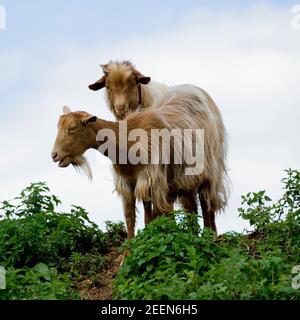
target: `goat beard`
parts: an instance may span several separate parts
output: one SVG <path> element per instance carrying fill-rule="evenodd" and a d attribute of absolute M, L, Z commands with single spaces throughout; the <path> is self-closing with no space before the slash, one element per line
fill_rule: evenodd
<path fill-rule="evenodd" d="M 75 169 L 78 172 L 82 172 L 90 179 L 88 180 L 92 180 L 93 176 L 92 175 L 92 171 L 89 163 L 87 159 L 83 156 L 77 156 L 77 157 L 73 159 L 71 164 Z"/>

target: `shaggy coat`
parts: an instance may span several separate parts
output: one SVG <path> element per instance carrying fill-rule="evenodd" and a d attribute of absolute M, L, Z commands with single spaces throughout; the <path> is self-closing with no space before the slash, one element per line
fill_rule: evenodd
<path fill-rule="evenodd" d="M 150 77 L 145 76 L 134 67 L 132 63 L 128 61 L 118 62 L 111 61 L 107 64 L 101 65 L 104 76 L 93 84 L 89 86 L 90 89 L 96 91 L 102 88 L 106 87 L 106 97 L 107 103 L 110 109 L 114 114 L 117 120 L 122 120 L 131 113 L 137 111 L 142 111 L 152 106 L 156 106 L 155 101 L 157 101 L 173 88 L 157 82 L 151 81 Z M 184 209 L 188 212 L 197 213 L 198 208 L 196 192 L 190 193 L 173 194 L 169 201 L 178 200 Z M 153 213 L 151 199 L 148 201 L 143 201 L 143 203 L 145 214 L 145 224 L 148 224 L 155 216 L 155 209 Z M 120 180 L 116 174 L 115 176 L 116 184 Z"/>
<path fill-rule="evenodd" d="M 163 96 L 170 89 L 166 85 L 152 81 L 150 77 L 145 76 L 135 68 L 131 62 L 127 61 L 120 62 L 116 61 L 110 61 L 109 63 L 101 66 L 104 76 L 88 87 L 92 90 L 97 91 L 105 87 L 106 89 L 106 100 L 110 109 L 115 116 L 116 120 L 122 120 L 131 113 L 137 111 L 141 111 L 153 105 L 154 101 Z M 154 218 L 151 201 L 143 201 L 145 222 L 146 225 Z M 183 203 L 186 210 L 192 212 L 197 212 L 197 203 L 190 194 L 187 199 L 180 201 Z M 119 178 L 115 175 L 116 183 Z"/>
<path fill-rule="evenodd" d="M 226 178 L 225 158 L 226 154 L 225 137 L 225 130 L 219 110 L 207 93 L 196 87 L 189 85 L 184 85 L 172 90 L 153 106 L 141 112 L 132 113 L 126 118 L 128 131 L 138 128 L 145 130 L 149 138 L 152 129 L 204 129 L 204 169 L 202 173 L 195 175 L 185 175 L 187 165 L 169 164 L 139 164 L 135 165 L 118 163 L 119 158 L 113 168 L 116 174 L 116 189 L 122 199 L 129 238 L 133 238 L 136 217 L 135 208 L 136 199 L 143 201 L 152 201 L 155 215 L 162 215 L 167 214 L 172 210 L 173 198 L 181 194 L 184 198 L 187 194 L 198 194 L 202 209 L 205 226 L 210 227 L 215 230 L 214 216 L 217 211 L 223 209 L 227 202 L 227 196 L 225 184 Z M 117 136 L 115 148 L 119 151 L 119 122 L 112 122 L 99 119 L 84 112 L 78 112 L 70 113 L 65 111 L 66 115 L 61 116 L 58 127 L 58 133 L 52 155 L 54 161 L 59 162 L 59 166 L 64 167 L 70 164 L 80 166 L 85 162 L 82 156 L 86 149 L 93 148 L 98 149 L 103 143 L 96 140 L 97 132 L 102 129 L 112 129 Z M 141 149 L 151 152 L 151 138 L 142 143 Z M 176 144 L 172 144 L 173 154 L 176 154 Z M 129 149 L 134 143 L 128 140 Z M 197 141 L 193 138 L 193 144 Z"/>

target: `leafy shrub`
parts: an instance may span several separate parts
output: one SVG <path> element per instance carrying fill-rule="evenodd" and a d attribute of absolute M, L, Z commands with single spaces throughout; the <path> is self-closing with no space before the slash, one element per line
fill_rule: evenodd
<path fill-rule="evenodd" d="M 70 212 L 60 213 L 55 210 L 60 201 L 57 197 L 49 194 L 49 190 L 45 183 L 34 183 L 21 192 L 20 196 L 11 201 L 4 201 L 1 208 L 0 225 L 0 264 L 7 269 L 7 290 L 0 290 L 0 299 L 61 299 L 79 297 L 74 292 L 73 288 L 74 282 L 85 277 L 93 275 L 100 271 L 107 264 L 104 255 L 108 251 L 108 247 L 121 240 L 118 236 L 122 225 L 109 223 L 107 227 L 109 231 L 107 234 L 101 231 L 96 224 L 90 221 L 85 210 L 77 206 L 72 206 Z"/>
<path fill-rule="evenodd" d="M 107 266 L 107 262 L 104 256 L 102 255 L 92 253 L 82 254 L 74 251 L 68 259 L 63 258 L 60 262 L 61 264 L 61 270 L 67 272 L 69 276 L 77 281 L 79 281 L 86 277 L 91 277 L 95 275 L 103 268 Z"/>
<path fill-rule="evenodd" d="M 2 209 L 6 218 L 0 221 L 0 263 L 4 266 L 11 266 L 15 267 L 26 266 L 31 267 L 40 262 L 57 264 L 59 258 L 64 257 L 68 258 L 73 251 L 83 253 L 93 251 L 103 253 L 107 252 L 107 244 L 105 235 L 97 226 L 89 220 L 87 212 L 83 209 L 77 206 L 73 206 L 70 213 L 59 213 L 55 211 L 55 206 L 61 202 L 54 196 L 49 196 L 45 193 L 50 191 L 44 183 L 32 184 L 22 192 L 20 197 L 16 198 L 14 202 L 3 202 Z"/>
<path fill-rule="evenodd" d="M 122 243 L 123 243 L 126 238 L 127 238 L 127 234 L 124 222 L 118 222 L 106 221 L 106 235 L 108 239 L 110 245 L 118 246 Z"/>
<path fill-rule="evenodd" d="M 240 215 L 249 221 L 256 231 L 246 235 L 230 232 L 218 237 L 208 230 L 202 230 L 200 237 L 196 234 L 188 222 L 190 218 L 181 218 L 187 214 L 181 212 L 176 214 L 177 220 L 162 216 L 151 223 L 127 244 L 130 248 L 130 252 L 118 274 L 115 283 L 114 297 L 118 299 L 300 299 L 300 290 L 292 289 L 292 267 L 299 264 L 300 230 L 300 172 L 295 170 L 287 170 L 287 177 L 283 179 L 284 193 L 277 203 L 269 204 L 271 200 L 263 191 L 256 193 L 250 193 L 242 197 L 243 207 L 239 209 Z"/>
<path fill-rule="evenodd" d="M 20 269 L 8 268 L 6 275 L 7 290 L 0 290 L 0 300 L 25 299 L 40 299 L 44 300 L 63 299 L 78 299 L 80 295 L 71 289 L 71 282 L 66 274 L 59 274 L 55 267 L 50 268 L 41 262 L 32 268 L 25 267 Z"/>

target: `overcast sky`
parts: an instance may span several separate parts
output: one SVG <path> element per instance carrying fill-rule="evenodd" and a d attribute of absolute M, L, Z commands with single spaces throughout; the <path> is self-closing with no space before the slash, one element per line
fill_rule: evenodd
<path fill-rule="evenodd" d="M 110 161 L 95 151 L 88 151 L 87 155 L 93 169 L 94 179 L 91 184 L 85 176 L 77 174 L 72 167 L 62 169 L 52 162 L 50 155 L 56 132 L 56 124 L 64 104 L 75 110 L 85 110 L 105 119 L 113 119 L 103 99 L 103 93 L 89 91 L 87 86 L 100 76 L 100 64 L 112 59 L 131 59 L 140 71 L 156 80 L 170 85 L 190 83 L 200 86 L 210 93 L 221 110 L 229 137 L 228 165 L 232 186 L 231 196 L 228 208 L 217 218 L 217 226 L 220 232 L 231 230 L 242 231 L 248 224 L 237 217 L 241 194 L 264 189 L 276 200 L 281 193 L 280 180 L 286 167 L 299 168 L 300 154 L 299 148 L 300 92 L 299 88 L 300 66 L 300 31 L 291 27 L 293 1 L 226 1 L 226 7 L 223 1 L 95 1 L 34 1 L 0 0 L 0 4 L 6 9 L 6 30 L 0 30 L 0 149 L 0 201 L 12 198 L 32 181 L 46 181 L 54 194 L 61 198 L 66 210 L 72 204 L 81 205 L 89 211 L 92 219 L 102 227 L 105 220 L 124 220 L 120 200 L 114 192 Z M 143 227 L 142 209 L 139 215 L 138 226 Z"/>

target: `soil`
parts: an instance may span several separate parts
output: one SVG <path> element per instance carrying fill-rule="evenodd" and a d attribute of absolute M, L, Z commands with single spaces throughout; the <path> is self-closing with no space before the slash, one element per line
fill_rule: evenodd
<path fill-rule="evenodd" d="M 77 287 L 83 300 L 112 300 L 112 284 L 119 269 L 123 262 L 124 258 L 124 254 L 120 254 L 117 247 L 112 247 L 109 252 L 106 256 L 108 263 L 106 268 L 102 270 L 99 274 L 92 279 L 87 279 L 78 283 Z"/>

